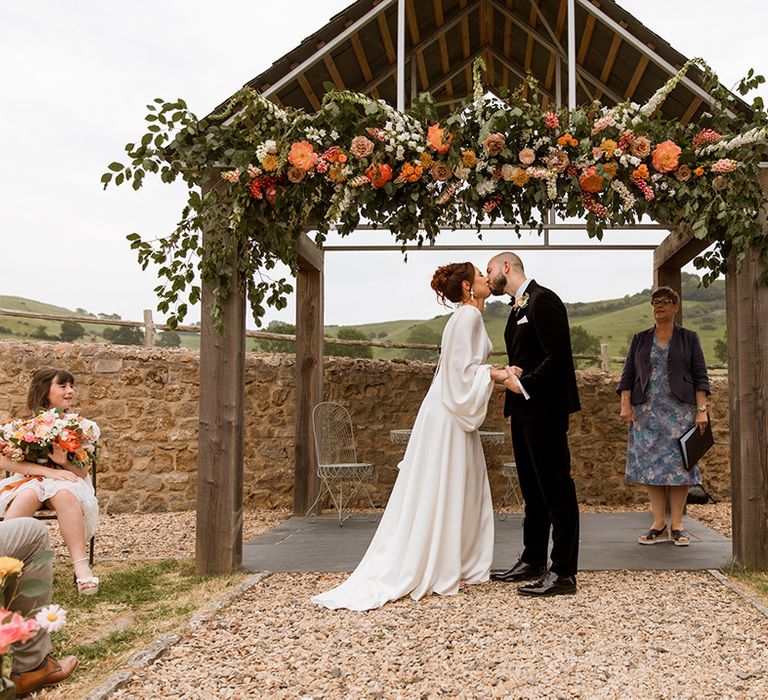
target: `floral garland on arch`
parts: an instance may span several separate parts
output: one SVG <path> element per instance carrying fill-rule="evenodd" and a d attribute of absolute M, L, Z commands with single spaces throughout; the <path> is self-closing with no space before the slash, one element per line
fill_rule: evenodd
<path fill-rule="evenodd" d="M 158 309 L 169 314 L 168 325 L 175 326 L 200 297 L 199 277 L 213 284 L 213 320 L 221 331 L 220 305 L 229 293 L 234 264 L 244 283 L 254 317 L 259 324 L 266 304 L 282 309 L 292 288 L 286 279 L 272 280 L 266 274 L 280 260 L 296 270 L 296 239 L 307 230 L 318 230 L 318 243 L 332 227 L 347 236 L 364 219 L 389 230 L 400 243 L 434 241 L 441 227 L 478 229 L 483 222 L 502 219 L 520 229 L 540 229 L 552 207 L 560 217 L 584 217 L 589 235 L 600 238 L 606 225 L 631 225 L 645 215 L 671 226 L 687 224 L 696 237 L 717 243 L 715 249 L 696 259 L 707 283 L 721 274 L 730 255 L 740 261 L 752 245 L 768 258 L 768 238 L 759 231 L 758 216 L 764 197 L 757 179 L 759 163 L 768 142 L 768 118 L 758 97 L 748 109 L 732 96 L 701 61 L 694 58 L 642 106 L 626 102 L 607 109 L 598 104 L 559 112 L 540 110 L 536 91 L 532 103 L 515 94 L 498 98 L 486 95 L 481 80 L 484 63 L 475 63 L 475 90 L 457 111 L 440 120 L 430 95 L 422 95 L 408 112 L 400 113 L 387 103 L 357 93 L 329 91 L 316 114 L 282 109 L 248 88 L 235 94 L 223 112 L 199 120 L 182 101 L 166 102 L 159 98 L 148 106 L 147 131 L 138 143 L 125 146 L 131 163 L 113 162 L 102 178 L 104 186 L 129 182 L 138 190 L 149 172 L 169 183 L 181 177 L 189 188 L 188 203 L 174 232 L 151 242 L 134 233 L 127 236 L 142 265 L 159 264 Z M 703 126 L 664 119 L 658 110 L 693 63 L 699 64 L 715 102 Z M 738 88 L 743 95 L 765 80 L 751 71 Z"/>

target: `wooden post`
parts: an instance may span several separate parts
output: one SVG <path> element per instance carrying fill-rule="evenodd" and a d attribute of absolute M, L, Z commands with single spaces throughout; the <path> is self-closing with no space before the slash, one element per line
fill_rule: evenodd
<path fill-rule="evenodd" d="M 600 345 L 601 368 L 603 372 L 609 372 L 610 359 L 608 349 L 608 345 L 604 343 Z"/>
<path fill-rule="evenodd" d="M 202 573 L 223 573 L 239 569 L 242 562 L 244 376 L 245 338 L 245 293 L 237 273 L 237 260 L 231 260 L 232 276 L 229 293 L 223 301 L 221 317 L 227 335 L 221 335 L 214 329 L 212 320 L 213 288 L 209 282 L 202 281 L 199 418 L 196 541 L 196 569 Z M 203 237 L 203 247 L 214 237 L 206 231 Z"/>
<path fill-rule="evenodd" d="M 155 326 L 153 320 L 152 311 L 148 308 L 143 311 L 145 335 L 145 346 L 150 347 L 154 347 L 156 335 Z"/>
<path fill-rule="evenodd" d="M 736 566 L 756 570 L 768 570 L 768 287 L 758 281 L 768 267 L 753 247 L 747 254 L 737 272 L 735 262 L 730 259 L 726 283 L 728 362 L 732 495 L 733 555 Z M 761 219 L 764 234 L 768 236 L 768 219 L 764 208 Z M 768 173 L 762 172 L 761 181 L 764 192 L 768 193 Z"/>
<path fill-rule="evenodd" d="M 296 308 L 296 415 L 294 493 L 294 514 L 304 516 L 318 494 L 319 483 L 316 474 L 317 470 L 312 427 L 312 410 L 322 399 L 323 385 L 323 253 L 305 234 L 297 241 L 298 264 Z"/>
<path fill-rule="evenodd" d="M 708 247 L 709 243 L 692 237 L 688 226 L 680 226 L 664 239 L 654 251 L 653 276 L 654 287 L 667 286 L 673 289 L 680 295 L 681 301 L 680 308 L 676 318 L 677 323 L 683 325 L 683 314 L 682 281 L 681 268 Z"/>

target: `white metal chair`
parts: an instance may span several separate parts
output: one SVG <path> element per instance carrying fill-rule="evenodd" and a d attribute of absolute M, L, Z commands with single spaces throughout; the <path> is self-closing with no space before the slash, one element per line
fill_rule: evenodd
<path fill-rule="evenodd" d="M 356 452 L 354 434 L 350 415 L 344 406 L 333 402 L 323 402 L 316 405 L 313 411 L 313 428 L 317 460 L 317 474 L 321 482 L 321 487 L 317 497 L 307 513 L 310 522 L 314 522 L 317 516 L 313 511 L 326 493 L 330 496 L 338 513 L 340 527 L 350 514 L 344 515 L 344 511 L 361 488 L 371 508 L 375 509 L 368 490 L 368 481 L 374 474 L 373 464 L 358 462 Z M 348 485 L 348 494 L 343 493 L 345 481 Z M 338 500 L 335 492 L 338 487 Z"/>
<path fill-rule="evenodd" d="M 515 462 L 502 463 L 502 474 L 506 480 L 506 490 L 500 503 L 499 503 L 497 516 L 499 520 L 506 520 L 509 514 L 501 511 L 509 504 L 513 495 L 521 511 L 524 511 L 523 506 L 519 491 L 519 479 Z"/>

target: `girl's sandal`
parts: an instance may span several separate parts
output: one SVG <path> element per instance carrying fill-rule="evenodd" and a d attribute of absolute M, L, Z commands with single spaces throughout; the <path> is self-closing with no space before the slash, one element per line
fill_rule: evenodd
<path fill-rule="evenodd" d="M 671 529 L 672 537 L 674 546 L 688 546 L 690 543 L 690 539 L 687 532 L 685 530 Z"/>
<path fill-rule="evenodd" d="M 74 579 L 77 590 L 79 595 L 97 595 L 99 588 L 99 578 L 93 575 L 88 577 L 78 578 L 75 574 Z M 87 560 L 87 557 L 86 557 L 73 562 L 73 565 Z"/>

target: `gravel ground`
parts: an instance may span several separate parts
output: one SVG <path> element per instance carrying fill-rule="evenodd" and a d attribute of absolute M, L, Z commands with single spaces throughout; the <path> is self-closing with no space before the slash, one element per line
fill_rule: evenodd
<path fill-rule="evenodd" d="M 339 574 L 276 574 L 267 576 L 218 613 L 208 624 L 186 630 L 168 653 L 150 665 L 135 668 L 135 678 L 112 698 L 301 698 L 308 700 L 347 698 L 655 698 L 768 698 L 768 618 L 749 602 L 705 572 L 585 572 L 579 575 L 579 594 L 538 601 L 517 596 L 512 586 L 496 583 L 464 588 L 458 596 L 396 601 L 370 613 L 332 612 L 312 606 L 309 596 L 338 584 L 344 577 Z M 138 559 L 194 556 L 194 512 L 104 516 L 97 537 L 97 574 L 99 560 Z M 730 537 L 730 503 L 689 507 L 689 515 Z M 287 511 L 246 511 L 244 530 L 246 540 L 265 532 L 291 514 Z M 592 506 L 583 511 L 618 510 Z"/>
<path fill-rule="evenodd" d="M 768 698 L 768 618 L 707 573 L 600 572 L 580 574 L 578 595 L 541 600 L 518 597 L 510 585 L 495 583 L 463 589 L 457 597 L 432 597 L 416 602 L 406 598 L 365 614 L 314 608 L 309 596 L 338 583 L 344 577 L 338 574 L 272 575 L 258 583 L 205 627 L 188 634 L 164 657 L 137 672 L 135 680 L 112 696 L 119 698 L 433 698 Z"/>

